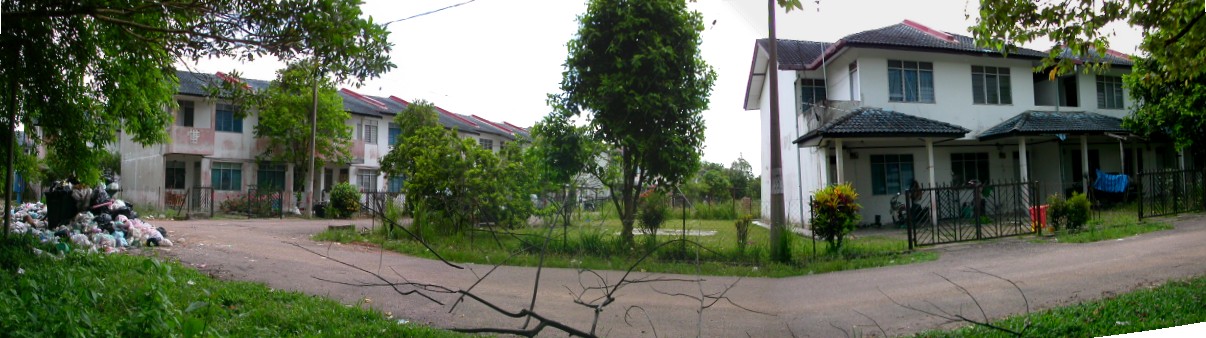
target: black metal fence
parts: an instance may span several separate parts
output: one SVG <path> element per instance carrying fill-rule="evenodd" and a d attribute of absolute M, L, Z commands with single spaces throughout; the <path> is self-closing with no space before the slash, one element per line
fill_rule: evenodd
<path fill-rule="evenodd" d="M 1188 169 L 1184 170 L 1168 170 L 1137 173 L 1138 188 L 1138 218 L 1173 215 L 1186 212 L 1198 212 L 1206 210 L 1206 198 L 1203 197 L 1203 193 L 1206 188 L 1206 170 L 1198 169 Z"/>
<path fill-rule="evenodd" d="M 909 249 L 920 246 L 1029 234 L 1034 232 L 1031 215 L 1031 207 L 1040 195 L 1037 182 L 1001 182 L 997 183 L 973 183 L 927 187 L 906 191 L 903 210 L 893 210 L 894 214 L 899 212 L 908 224 Z"/>
<path fill-rule="evenodd" d="M 284 199 L 284 192 L 277 188 L 268 189 L 268 188 L 263 189 L 251 186 L 245 196 L 246 200 L 246 213 L 248 218 L 267 218 L 272 217 L 283 218 L 285 208 Z"/>
<path fill-rule="evenodd" d="M 362 216 L 375 216 L 376 212 L 384 212 L 391 203 L 400 207 L 403 201 L 401 192 L 375 191 L 362 191 L 363 196 L 361 212 Z"/>
<path fill-rule="evenodd" d="M 193 187 L 186 189 L 165 189 L 163 196 L 165 209 L 174 210 L 178 216 L 190 217 L 194 215 L 204 215 L 208 217 L 212 217 L 215 211 L 213 202 L 214 196 L 214 190 L 210 187 Z"/>

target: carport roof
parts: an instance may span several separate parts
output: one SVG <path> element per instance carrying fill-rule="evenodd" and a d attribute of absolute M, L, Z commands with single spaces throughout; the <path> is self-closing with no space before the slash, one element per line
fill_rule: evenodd
<path fill-rule="evenodd" d="M 801 146 L 815 146 L 824 138 L 877 138 L 900 137 L 938 137 L 957 138 L 962 137 L 971 130 L 960 126 L 880 108 L 864 107 L 855 110 L 801 136 L 792 142 Z"/>
<path fill-rule="evenodd" d="M 1096 113 L 1084 112 L 1025 111 L 984 131 L 978 136 L 979 140 L 984 141 L 1016 136 L 1028 136 L 1066 134 L 1103 134 L 1107 133 L 1126 134 L 1130 132 L 1121 126 L 1121 119 Z"/>

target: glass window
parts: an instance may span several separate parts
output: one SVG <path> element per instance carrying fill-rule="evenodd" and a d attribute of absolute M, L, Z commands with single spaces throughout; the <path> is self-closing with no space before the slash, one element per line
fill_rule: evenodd
<path fill-rule="evenodd" d="M 976 104 L 1012 104 L 1010 77 L 1009 68 L 1001 67 L 972 66 L 972 78 L 973 102 Z"/>
<path fill-rule="evenodd" d="M 214 162 L 212 166 L 211 173 L 212 187 L 216 190 L 239 191 L 242 187 L 242 163 L 237 163 Z"/>
<path fill-rule="evenodd" d="M 990 182 L 989 169 L 989 157 L 987 152 L 981 152 L 977 153 L 951 153 L 951 165 L 952 169 L 953 183 L 957 185 L 966 183 L 972 180 L 976 180 L 983 183 Z"/>
<path fill-rule="evenodd" d="M 257 189 L 265 191 L 275 191 L 282 190 L 285 185 L 285 175 L 286 167 L 281 164 L 260 164 L 257 174 Z"/>
<path fill-rule="evenodd" d="M 400 128 L 397 124 L 393 123 L 389 123 L 388 128 L 388 145 L 395 145 L 398 141 L 397 139 L 401 132 Z"/>
<path fill-rule="evenodd" d="M 1099 75 L 1096 77 L 1097 89 L 1097 95 L 1098 107 L 1102 109 L 1123 109 L 1123 93 L 1121 76 L 1113 76 Z"/>
<path fill-rule="evenodd" d="M 480 145 L 483 149 L 491 150 L 492 152 L 493 148 L 493 140 L 482 138 L 478 140 Z"/>
<path fill-rule="evenodd" d="M 378 120 L 372 119 L 365 121 L 364 130 L 364 139 L 366 144 L 377 144 L 379 131 L 378 130 Z"/>
<path fill-rule="evenodd" d="M 215 118 L 215 130 L 218 131 L 239 133 L 243 133 L 243 119 L 238 117 L 234 114 L 235 108 L 231 105 L 222 104 L 217 107 Z"/>
<path fill-rule="evenodd" d="M 179 108 L 178 115 L 176 118 L 176 125 L 184 127 L 193 127 L 194 125 L 195 106 L 193 101 L 178 101 Z"/>
<path fill-rule="evenodd" d="M 186 175 L 185 168 L 185 163 L 181 161 L 167 161 L 165 169 L 165 189 L 185 189 L 186 185 L 185 180 Z"/>
<path fill-rule="evenodd" d="M 871 155 L 872 191 L 874 195 L 896 194 L 907 190 L 914 178 L 913 163 L 913 159 L 911 154 L 903 154 L 899 155 Z"/>
<path fill-rule="evenodd" d="M 914 102 L 933 103 L 935 94 L 933 76 L 933 67 L 931 62 L 923 62 L 888 60 L 889 100 L 895 102 Z"/>
<path fill-rule="evenodd" d="M 373 170 L 359 170 L 357 173 L 357 180 L 358 184 L 362 191 L 371 192 L 377 192 L 377 171 Z"/>
<path fill-rule="evenodd" d="M 825 80 L 821 79 L 801 79 L 799 82 L 800 101 L 802 105 L 802 110 L 806 111 L 811 108 L 813 104 L 822 103 L 826 98 Z"/>
<path fill-rule="evenodd" d="M 388 192 L 395 193 L 402 192 L 403 187 L 404 183 L 404 178 L 400 176 L 393 176 L 388 179 Z"/>

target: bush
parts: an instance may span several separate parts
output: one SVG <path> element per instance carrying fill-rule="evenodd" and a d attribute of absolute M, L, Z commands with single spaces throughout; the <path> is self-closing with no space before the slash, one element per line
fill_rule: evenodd
<path fill-rule="evenodd" d="M 1071 198 L 1067 199 L 1067 229 L 1075 231 L 1080 229 L 1089 221 L 1091 210 L 1091 203 L 1085 194 L 1074 192 Z"/>
<path fill-rule="evenodd" d="M 334 218 L 347 219 L 360 210 L 360 201 L 359 203 L 360 194 L 356 187 L 348 183 L 340 183 L 333 187 L 330 194 L 330 205 L 326 213 L 329 217 Z"/>
<path fill-rule="evenodd" d="M 740 254 L 744 254 L 745 248 L 748 241 L 749 230 L 752 223 L 752 219 L 748 216 L 743 216 L 735 222 L 736 233 L 737 237 L 737 249 Z"/>
<path fill-rule="evenodd" d="M 642 194 L 638 212 L 638 219 L 642 228 L 649 233 L 655 236 L 657 231 L 664 222 L 669 217 L 668 198 L 664 192 L 653 190 Z"/>
<path fill-rule="evenodd" d="M 859 213 L 861 206 L 856 203 L 858 195 L 849 183 L 832 185 L 816 192 L 811 206 L 814 215 L 811 226 L 815 235 L 819 236 L 828 242 L 830 251 L 840 251 L 844 237 L 854 230 L 861 217 Z"/>
<path fill-rule="evenodd" d="M 730 200 L 721 202 L 709 203 L 698 203 L 694 204 L 691 214 L 694 219 L 705 220 L 731 220 L 738 219 L 737 202 Z"/>
<path fill-rule="evenodd" d="M 1047 201 L 1048 207 L 1047 213 L 1048 219 L 1048 223 L 1054 232 L 1058 232 L 1062 229 L 1066 228 L 1068 221 L 1068 203 L 1060 194 L 1056 193 L 1049 196 Z"/>
<path fill-rule="evenodd" d="M 225 200 L 220 203 L 220 208 L 223 212 L 235 214 L 244 214 L 249 213 L 252 215 L 270 215 L 274 213 L 274 206 L 276 199 L 272 196 L 268 194 L 247 194 L 239 193 Z M 180 195 L 181 201 L 176 202 L 183 203 L 183 195 Z"/>

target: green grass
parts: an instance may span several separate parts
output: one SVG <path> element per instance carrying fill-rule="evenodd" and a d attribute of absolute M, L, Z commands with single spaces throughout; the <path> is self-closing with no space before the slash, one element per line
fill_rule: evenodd
<path fill-rule="evenodd" d="M 1095 211 L 1088 223 L 1083 228 L 1076 231 L 1062 231 L 1056 234 L 1057 241 L 1069 243 L 1085 243 L 1123 238 L 1150 232 L 1173 229 L 1173 226 L 1168 223 L 1156 220 L 1147 220 L 1139 221 L 1135 204 L 1131 204 L 1105 210 Z"/>
<path fill-rule="evenodd" d="M 658 235 L 656 244 L 645 235 L 637 235 L 634 245 L 625 247 L 619 239 L 620 223 L 616 220 L 581 220 L 568 229 L 558 227 L 552 233 L 544 263 L 550 267 L 620 270 L 628 269 L 653 246 L 666 245 L 637 267 L 640 271 L 670 273 L 738 276 L 781 277 L 920 262 L 937 259 L 937 254 L 926 251 L 908 252 L 906 239 L 879 236 L 861 237 L 846 242 L 846 247 L 841 253 L 830 254 L 820 242 L 814 256 L 811 240 L 794 236 L 792 244 L 793 260 L 789 263 L 773 263 L 769 261 L 768 230 L 755 226 L 751 227 L 747 246 L 743 252 L 738 249 L 734 221 L 706 220 L 686 220 L 687 231 L 716 231 L 713 236 L 685 236 L 692 244 L 666 243 L 683 237 L 676 235 Z M 532 266 L 538 265 L 548 228 L 524 228 L 494 235 L 486 231 L 444 235 L 426 235 L 428 242 L 444 258 L 454 262 Z M 388 250 L 419 257 L 437 258 L 419 242 L 399 234 L 389 237 L 379 228 L 375 231 L 324 231 L 313 236 L 314 240 L 325 241 L 374 243 Z M 668 220 L 662 230 L 682 230 L 683 220 Z"/>
<path fill-rule="evenodd" d="M 1206 322 L 1206 277 L 1198 277 L 1184 281 L 1171 281 L 1157 288 L 1139 290 L 1106 299 L 1046 310 L 1028 315 L 1014 316 L 992 323 L 998 326 L 1019 332 L 1028 321 L 1030 325 L 1025 334 L 1031 337 L 1083 337 L 1115 335 Z M 916 335 L 924 337 L 1000 337 L 1011 336 L 1005 333 L 981 327 L 966 327 L 949 331 L 929 331 Z"/>
<path fill-rule="evenodd" d="M 366 304 L 345 305 L 325 298 L 271 289 L 260 283 L 218 281 L 179 264 L 155 258 L 117 254 L 109 255 L 72 252 L 59 258 L 32 254 L 33 241 L 29 239 L 15 239 L 0 244 L 0 330 L 5 336 L 88 337 L 131 336 L 224 336 L 247 337 L 282 336 L 336 336 L 340 337 L 393 336 L 454 337 L 463 335 L 413 324 L 401 324 L 378 311 L 364 308 Z"/>

